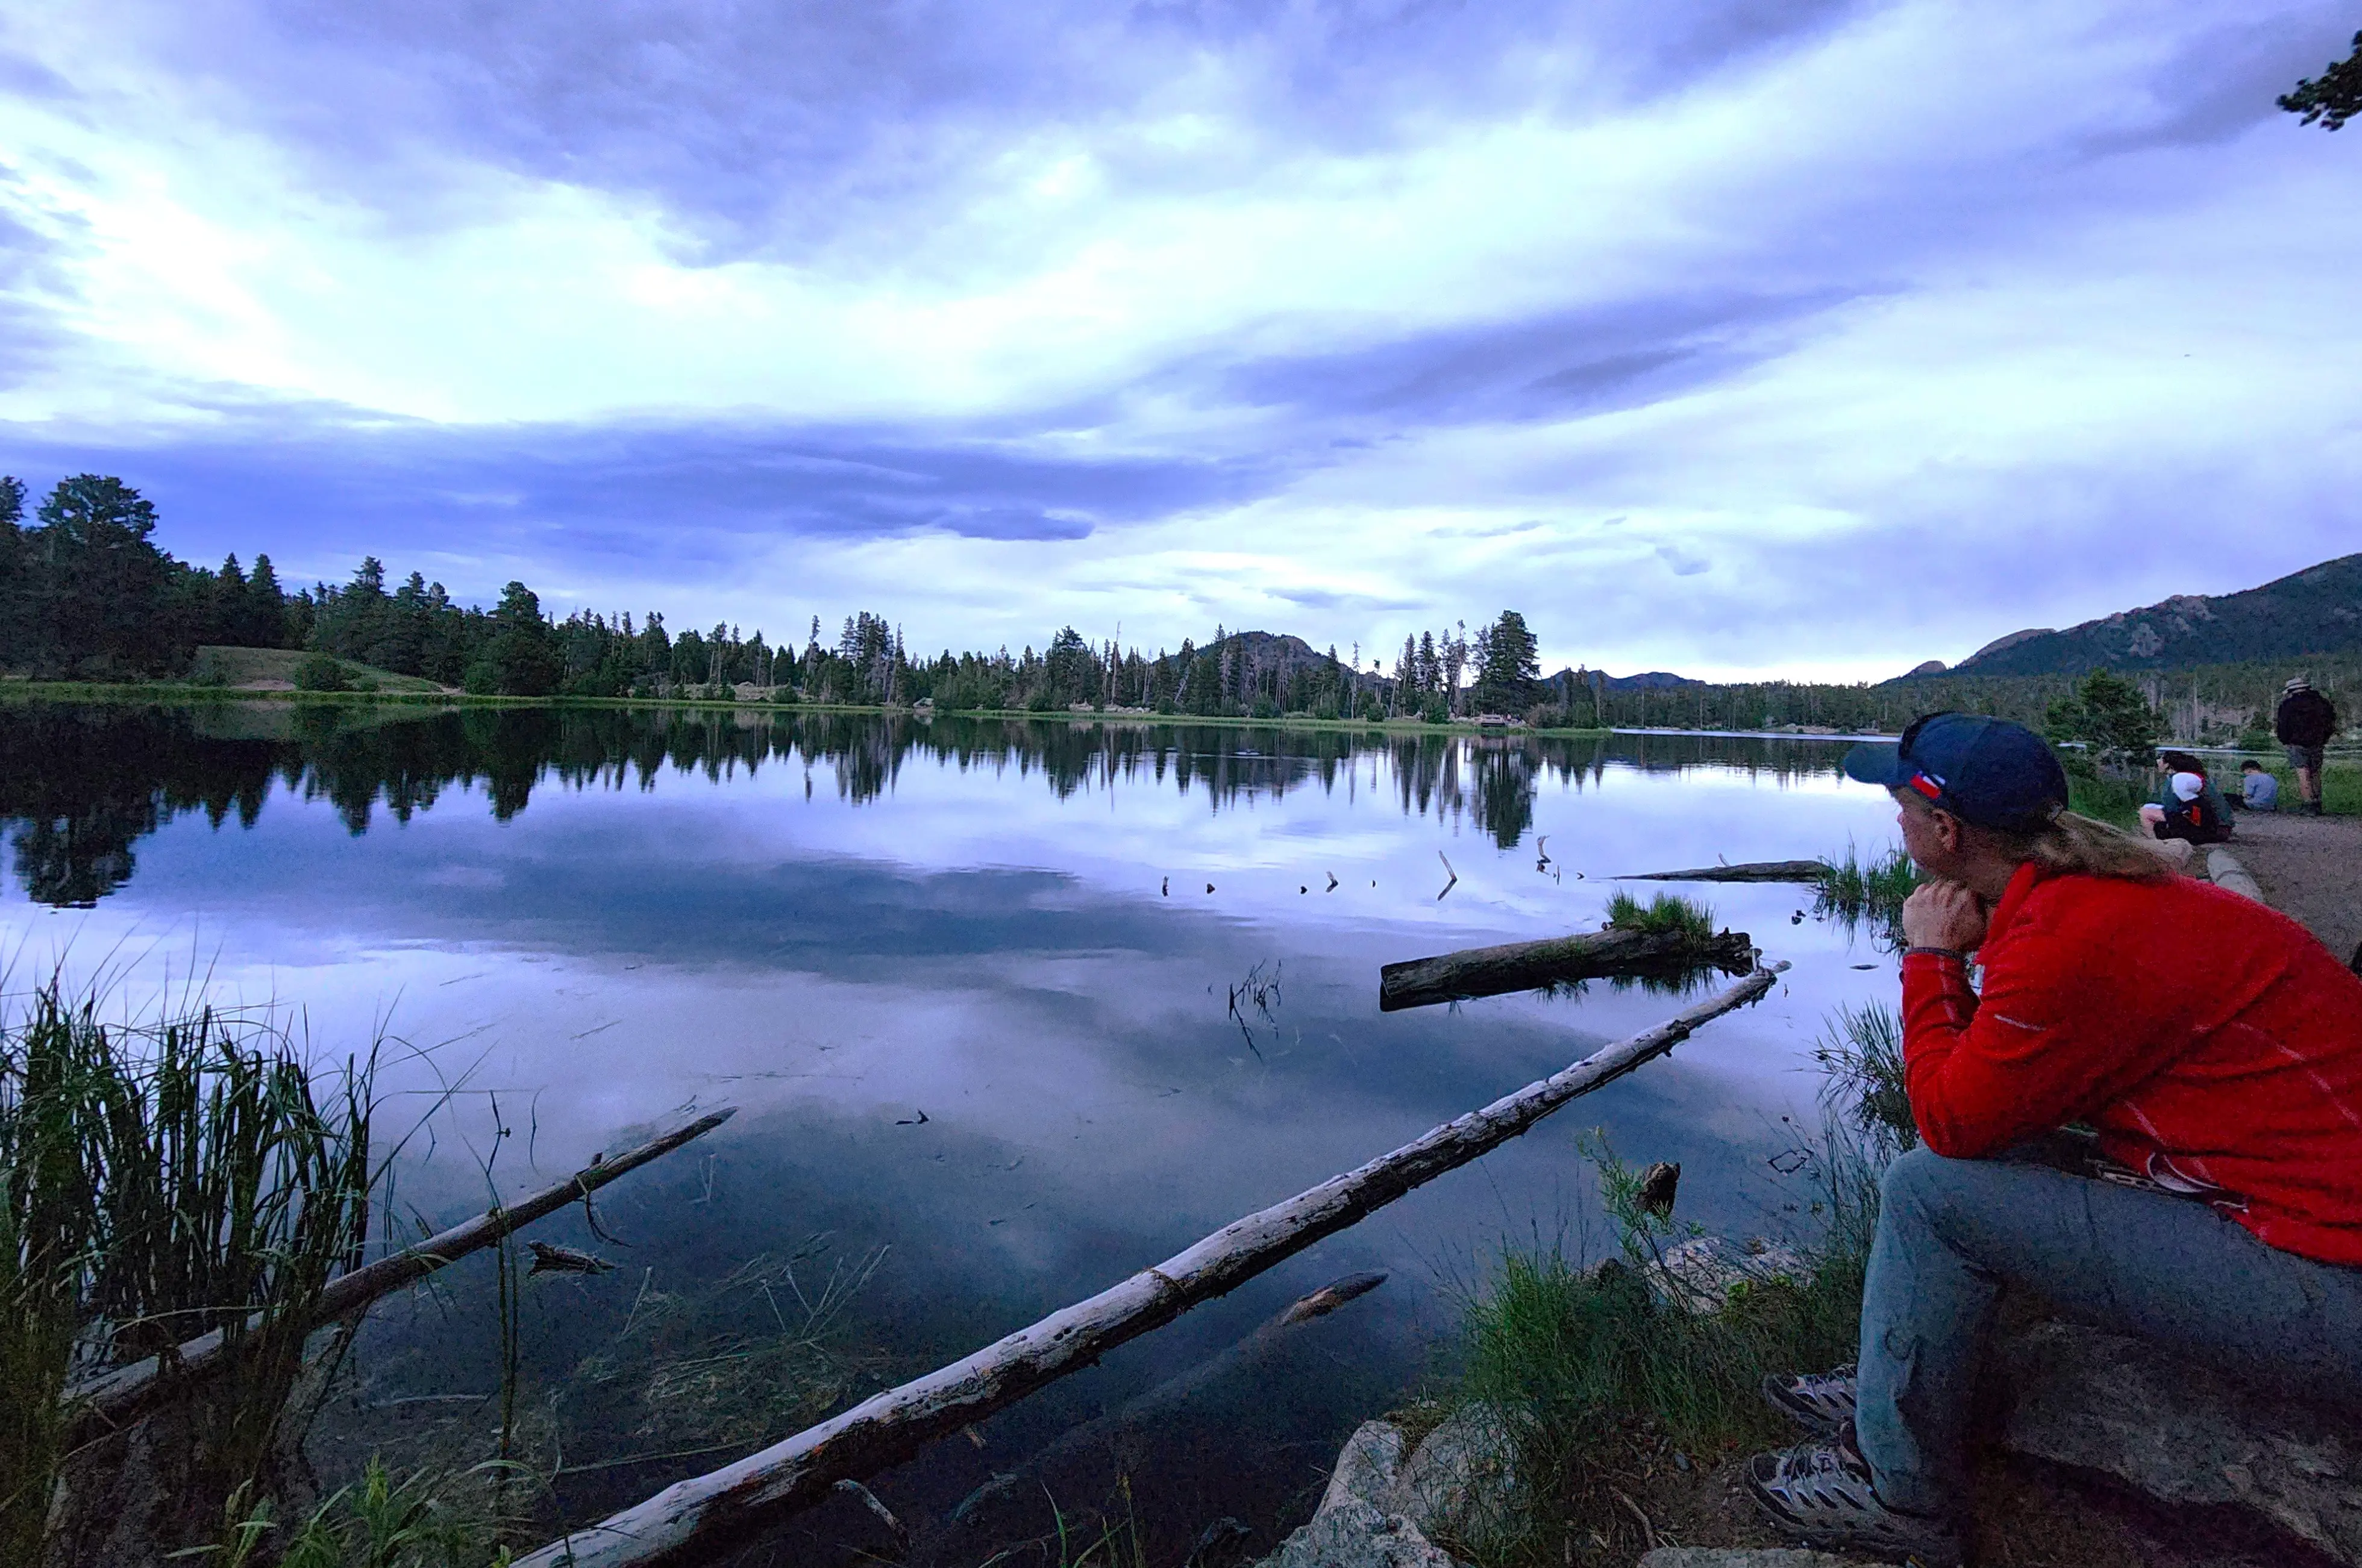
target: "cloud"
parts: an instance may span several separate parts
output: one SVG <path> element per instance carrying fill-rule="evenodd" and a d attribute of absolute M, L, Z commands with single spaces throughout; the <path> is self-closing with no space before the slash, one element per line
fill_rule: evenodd
<path fill-rule="evenodd" d="M 692 620 L 885 608 L 934 642 L 1024 642 L 1067 620 L 1167 641 L 1265 617 L 1321 644 L 1395 646 L 1406 630 L 1518 605 L 1555 660 L 1688 670 L 1882 670 L 2175 592 L 2235 588 L 2337 552 L 2362 460 L 2352 252 L 2362 238 L 2344 141 L 2297 131 L 2268 98 L 2340 49 L 2351 25 L 2323 0 L 2240 12 L 2115 5 L 1015 5 L 986 14 L 941 6 L 376 6 L 114 1 L 0 23 L 0 463 L 30 475 L 114 468 L 156 494 L 176 550 L 271 554 L 327 576 L 370 551 L 480 595 L 520 575 L 558 603 L 664 600 Z M 1894 591 L 1936 562 L 1936 591 Z"/>
<path fill-rule="evenodd" d="M 446 159 L 654 198 L 709 258 L 762 249 L 798 255 L 838 246 L 868 255 L 907 237 L 934 213 L 1036 182 L 1061 154 L 1079 148 L 1122 182 L 1188 192 L 1217 189 L 1274 156 L 1385 153 L 1416 145 L 1440 119 L 1595 113 L 1649 101 L 1759 54 L 1810 39 L 1856 9 L 1830 0 L 1787 5 L 1728 0 L 1682 8 L 1542 2 L 1477 8 L 1411 1 L 1303 7 L 1273 0 L 1102 6 L 1068 0 L 1015 0 L 985 11 L 940 2 L 756 6 L 692 0 L 660 6 L 536 0 L 487 9 L 449 0 L 392 7 L 348 0 L 319 5 L 202 0 L 169 5 L 117 5 L 111 19 L 139 56 L 210 86 L 208 106 L 307 150 L 315 181 L 346 187 L 355 170 L 426 172 Z M 395 210 L 418 194 L 413 182 L 377 184 L 364 198 Z"/>

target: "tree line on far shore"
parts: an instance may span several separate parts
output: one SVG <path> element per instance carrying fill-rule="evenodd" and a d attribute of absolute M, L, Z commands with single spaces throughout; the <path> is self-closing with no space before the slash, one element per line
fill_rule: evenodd
<path fill-rule="evenodd" d="M 912 656 L 900 628 L 866 610 L 848 618 L 831 644 L 815 617 L 800 647 L 724 624 L 672 633 L 660 612 L 546 616 L 533 589 L 513 580 L 491 609 L 462 604 L 415 571 L 396 584 L 377 557 L 365 558 L 348 582 L 286 590 L 267 554 L 208 568 L 182 562 L 154 543 L 155 506 L 118 477 L 84 474 L 60 480 L 28 521 L 25 483 L 0 476 L 0 668 L 46 678 L 102 681 L 185 677 L 201 646 L 304 650 L 330 657 L 298 667 L 299 684 L 340 685 L 339 659 L 487 696 L 707 696 L 750 685 L 772 700 L 852 704 L 933 703 L 944 708 L 1057 712 L 1081 704 L 1202 716 L 1393 717 L 1406 710 L 1451 718 L 1480 711 L 1524 714 L 1543 697 L 1532 635 L 1514 610 L 1470 638 L 1428 634 L 1424 660 L 1408 642 L 1396 678 L 1287 638 L 1219 630 L 1211 643 L 1149 655 L 1060 629 L 1042 650 Z"/>
<path fill-rule="evenodd" d="M 1534 633 L 1515 609 L 1470 633 L 1465 623 L 1406 638 L 1390 674 L 1356 646 L 1345 659 L 1288 637 L 1217 630 L 1212 641 L 1152 655 L 1060 629 L 1043 649 L 912 655 L 900 627 L 867 610 L 847 618 L 831 643 L 814 617 L 800 644 L 724 624 L 672 633 L 661 614 L 577 612 L 553 621 L 524 582 L 510 582 L 491 609 L 458 603 L 416 571 L 396 583 L 377 557 L 366 558 L 348 582 L 286 590 L 267 554 L 210 568 L 182 563 L 154 543 L 155 507 L 120 478 L 85 474 L 60 480 L 28 521 L 23 481 L 0 476 L 0 670 L 77 681 L 188 678 L 200 646 L 304 650 L 323 656 L 297 666 L 297 684 L 334 687 L 348 678 L 340 660 L 485 695 L 671 697 L 751 695 L 783 704 L 916 704 L 957 710 L 1058 712 L 1080 706 L 1194 716 L 1449 720 L 1497 713 L 1549 728 L 1803 729 L 1892 732 L 1919 714 L 1942 707 L 2000 714 L 2060 732 L 2061 700 L 2079 697 L 2075 677 L 1941 675 L 1850 685 L 1792 682 L 1632 685 L 1580 667 L 1540 675 Z M 2160 732 L 2189 740 L 2256 737 L 2285 670 L 2228 665 L 2132 676 Z M 2322 658 L 2311 671 L 2328 689 L 2362 687 L 2354 659 Z"/>

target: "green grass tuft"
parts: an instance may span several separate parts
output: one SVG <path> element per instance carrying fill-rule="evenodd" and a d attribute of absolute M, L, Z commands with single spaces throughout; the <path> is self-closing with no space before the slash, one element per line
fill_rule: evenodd
<path fill-rule="evenodd" d="M 1821 1096 L 1826 1108 L 1845 1119 L 1886 1154 L 1898 1154 L 1916 1146 L 1918 1137 L 1905 1086 L 1902 1020 L 1896 1011 L 1872 1001 L 1856 1008 L 1841 1006 L 1831 1015 L 1827 1031 L 1816 1047 L 1815 1057 L 1827 1075 Z"/>
<path fill-rule="evenodd" d="M 1864 921 L 1873 922 L 1898 935 L 1901 905 L 1921 883 L 1920 873 L 1907 853 L 1895 845 L 1865 860 L 1850 843 L 1842 861 L 1822 856 L 1823 873 L 1815 898 L 1815 913 L 1837 918 L 1849 927 Z"/>
<path fill-rule="evenodd" d="M 1661 935 L 1674 935 L 1703 943 L 1715 936 L 1715 916 L 1711 906 L 1671 893 L 1658 893 L 1646 905 L 1627 891 L 1617 890 L 1607 904 L 1607 925 L 1610 929 Z"/>
<path fill-rule="evenodd" d="M 1864 1115 L 1849 1100 L 1851 1080 L 1833 1080 L 1831 1117 L 1806 1168 L 1817 1196 L 1800 1205 L 1819 1221 L 1818 1234 L 1801 1245 L 1799 1268 L 1736 1285 L 1709 1310 L 1669 1277 L 1662 1259 L 1686 1227 L 1638 1203 L 1640 1183 L 1596 1135 L 1584 1148 L 1599 1173 L 1604 1208 L 1617 1229 L 1621 1256 L 1588 1268 L 1556 1248 L 1507 1251 L 1464 1321 L 1463 1368 L 1453 1402 L 1478 1404 L 1500 1415 L 1529 1491 L 1527 1506 L 1475 1540 L 1450 1542 L 1456 1552 L 1488 1568 L 1557 1568 L 1565 1563 L 1628 1563 L 1648 1541 L 1628 1501 L 1673 1454 L 1706 1455 L 1733 1443 L 1774 1444 L 1794 1439 L 1760 1398 L 1765 1374 L 1822 1369 L 1853 1359 L 1880 1176 L 1893 1146 L 1854 1130 Z"/>

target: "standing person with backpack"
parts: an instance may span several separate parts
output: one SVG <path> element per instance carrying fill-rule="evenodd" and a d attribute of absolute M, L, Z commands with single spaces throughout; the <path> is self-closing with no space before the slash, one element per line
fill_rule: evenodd
<path fill-rule="evenodd" d="M 2289 679 L 2275 714 L 2275 734 L 2288 751 L 2289 761 L 2296 773 L 2301 798 L 2293 809 L 2315 816 L 2322 815 L 2322 774 L 2325 744 L 2336 729 L 2336 712 L 2329 699 L 2313 688 L 2306 676 L 2301 674 Z"/>

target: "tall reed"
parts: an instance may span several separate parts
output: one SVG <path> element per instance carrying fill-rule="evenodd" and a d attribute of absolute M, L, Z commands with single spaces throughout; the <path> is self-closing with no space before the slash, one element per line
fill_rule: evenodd
<path fill-rule="evenodd" d="M 331 1276 L 356 1262 L 366 1234 L 371 1190 L 370 1060 L 319 1075 L 272 1018 L 208 1008 L 117 1022 L 103 1020 L 96 990 L 72 996 L 57 977 L 26 995 L 0 998 L 0 1561 L 37 1563 L 63 1455 L 59 1449 L 72 1381 L 220 1330 L 233 1359 L 228 1374 L 180 1411 L 178 1453 L 163 1453 L 179 1522 L 217 1521 L 231 1497 L 258 1484 L 301 1373 L 311 1309 Z M 77 1486 L 85 1500 L 104 1497 L 103 1479 Z"/>

